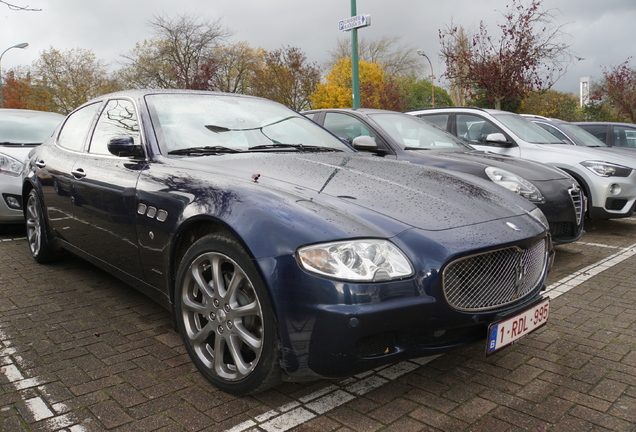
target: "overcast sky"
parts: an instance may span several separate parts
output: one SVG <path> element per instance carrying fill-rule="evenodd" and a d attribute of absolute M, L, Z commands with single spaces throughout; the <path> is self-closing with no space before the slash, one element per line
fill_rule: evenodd
<path fill-rule="evenodd" d="M 234 32 L 230 42 L 246 41 L 252 46 L 272 50 L 288 46 L 297 47 L 304 51 L 310 61 L 323 63 L 340 38 L 350 38 L 349 34 L 338 31 L 338 21 L 351 16 L 351 0 L 180 0 L 7 0 L 11 3 L 43 10 L 38 12 L 12 11 L 0 3 L 0 52 L 18 43 L 29 42 L 29 49 L 10 49 L 2 59 L 2 71 L 20 65 L 29 66 L 43 51 L 53 47 L 63 52 L 77 47 L 90 50 L 100 59 L 117 67 L 123 54 L 129 53 L 137 43 L 152 36 L 147 23 L 155 15 L 173 16 L 182 15 L 195 16 L 213 21 L 221 17 L 223 24 Z M 603 69 L 615 66 L 636 55 L 636 0 L 543 0 L 544 8 L 552 10 L 557 24 L 563 25 L 564 41 L 581 60 L 572 65 L 567 74 L 557 82 L 554 89 L 578 94 L 580 77 L 601 78 Z M 358 30 L 359 38 L 373 40 L 388 36 L 398 36 L 401 43 L 424 51 L 432 61 L 435 75 L 441 77 L 445 66 L 439 56 L 440 46 L 438 31 L 453 23 L 474 30 L 482 20 L 494 35 L 508 0 L 357 0 L 357 14 L 371 14 L 371 26 Z M 423 62 L 422 67 L 428 69 L 428 63 Z M 632 66 L 636 66 L 636 60 L 631 59 Z"/>

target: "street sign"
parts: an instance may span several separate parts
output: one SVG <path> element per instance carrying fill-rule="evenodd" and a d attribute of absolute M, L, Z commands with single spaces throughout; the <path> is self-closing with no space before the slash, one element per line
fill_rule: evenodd
<path fill-rule="evenodd" d="M 339 21 L 339 31 L 348 31 L 355 28 L 365 27 L 371 25 L 370 14 L 366 14 L 362 15 L 358 15 Z"/>

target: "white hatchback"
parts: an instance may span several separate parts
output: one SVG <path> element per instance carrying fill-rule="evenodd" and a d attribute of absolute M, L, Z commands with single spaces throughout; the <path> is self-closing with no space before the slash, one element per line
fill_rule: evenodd
<path fill-rule="evenodd" d="M 65 117 L 56 113 L 19 109 L 0 109 L 0 224 L 20 223 L 24 221 L 21 192 L 24 162 L 32 148 L 40 144 L 51 134 Z"/>

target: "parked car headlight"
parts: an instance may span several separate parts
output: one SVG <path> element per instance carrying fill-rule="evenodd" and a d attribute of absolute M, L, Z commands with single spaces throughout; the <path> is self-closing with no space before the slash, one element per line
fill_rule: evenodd
<path fill-rule="evenodd" d="M 540 203 L 544 202 L 544 198 L 538 188 L 528 181 L 521 177 L 506 170 L 494 167 L 488 167 L 484 170 L 488 176 L 494 183 L 504 187 L 509 190 L 514 192 L 534 203 Z"/>
<path fill-rule="evenodd" d="M 536 208 L 529 212 L 530 216 L 540 223 L 547 229 L 549 229 L 549 224 L 548 220 L 545 215 L 539 208 Z"/>
<path fill-rule="evenodd" d="M 302 267 L 308 271 L 335 279 L 363 282 L 371 282 L 386 281 L 411 276 L 413 272 L 413 268 L 409 260 L 402 251 L 387 240 L 375 239 L 366 239 L 332 242 L 307 246 L 298 249 L 297 256 Z"/>
<path fill-rule="evenodd" d="M 598 161 L 585 161 L 580 163 L 582 165 L 597 175 L 604 177 L 628 177 L 631 173 L 633 169 L 626 167 L 611 163 Z"/>
<path fill-rule="evenodd" d="M 16 177 L 20 175 L 25 165 L 20 161 L 10 156 L 0 153 L 0 173 L 11 175 Z"/>

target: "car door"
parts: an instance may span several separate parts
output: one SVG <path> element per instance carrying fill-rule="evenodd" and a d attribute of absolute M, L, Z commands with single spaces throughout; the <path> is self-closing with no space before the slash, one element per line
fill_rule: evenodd
<path fill-rule="evenodd" d="M 472 147 L 479 150 L 508 155 L 508 156 L 521 157 L 520 149 L 505 131 L 494 123 L 484 117 L 468 113 L 457 113 L 455 119 L 457 136 L 461 138 Z"/>
<path fill-rule="evenodd" d="M 60 237 L 72 243 L 76 232 L 75 220 L 73 216 L 74 203 L 73 182 L 73 165 L 83 150 L 90 128 L 100 104 L 96 103 L 84 107 L 70 114 L 60 129 L 53 146 L 40 146 L 37 158 L 34 162 L 39 170 L 38 175 L 50 226 L 56 236 Z"/>
<path fill-rule="evenodd" d="M 620 125 L 611 125 L 610 128 L 612 133 L 611 134 L 613 139 L 612 146 L 633 148 L 636 147 L 636 129 L 628 126 Z"/>
<path fill-rule="evenodd" d="M 355 138 L 361 136 L 368 136 L 375 141 L 377 148 L 374 152 L 378 152 L 384 155 L 393 154 L 394 150 L 387 144 L 371 126 L 354 116 L 340 112 L 331 112 L 329 111 L 324 113 L 323 126 L 334 134 L 352 144 Z"/>
<path fill-rule="evenodd" d="M 136 159 L 117 156 L 110 153 L 107 146 L 110 139 L 118 137 L 131 137 L 137 145 L 141 143 L 141 136 L 137 113 L 133 102 L 126 99 L 111 99 L 106 103 L 97 120 L 87 148 L 75 161 L 73 168 L 75 175 L 73 182 L 74 192 L 74 215 L 76 220 L 77 234 L 73 240 L 74 244 L 85 252 L 109 263 L 131 275 L 143 280 L 143 272 L 140 259 L 136 226 L 136 188 L 139 175 L 147 166 L 145 158 Z"/>

